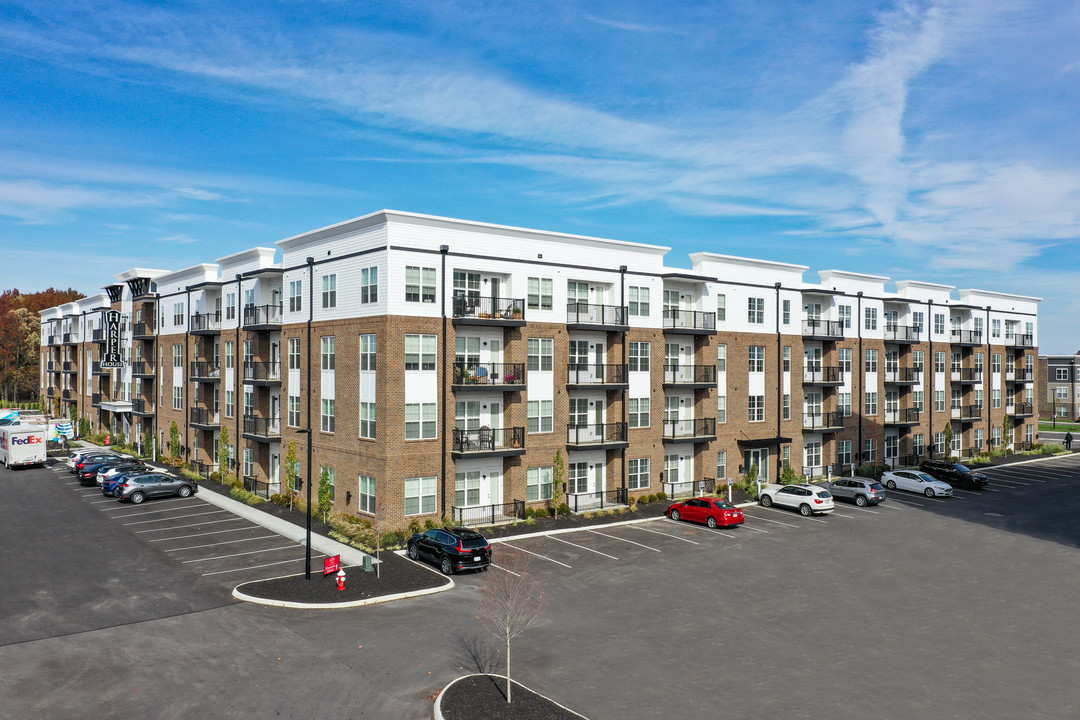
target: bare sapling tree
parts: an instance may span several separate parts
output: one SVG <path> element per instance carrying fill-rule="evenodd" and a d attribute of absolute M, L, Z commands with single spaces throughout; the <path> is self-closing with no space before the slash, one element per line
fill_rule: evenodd
<path fill-rule="evenodd" d="M 478 618 L 485 629 L 495 637 L 505 642 L 506 660 L 506 698 L 509 705 L 511 701 L 511 640 L 537 624 L 546 609 L 548 601 L 541 584 L 528 573 L 529 560 L 525 554 L 510 548 L 500 548 L 500 566 L 489 572 L 486 584 L 480 591 Z"/>

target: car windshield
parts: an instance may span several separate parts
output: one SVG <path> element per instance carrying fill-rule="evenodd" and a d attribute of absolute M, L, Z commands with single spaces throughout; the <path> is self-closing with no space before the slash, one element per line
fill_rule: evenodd
<path fill-rule="evenodd" d="M 954 464 L 953 467 L 955 470 L 961 473 L 971 473 L 970 469 L 960 464 Z"/>
<path fill-rule="evenodd" d="M 924 473 L 913 473 L 924 482 L 937 482 L 936 479 L 931 476 Z"/>

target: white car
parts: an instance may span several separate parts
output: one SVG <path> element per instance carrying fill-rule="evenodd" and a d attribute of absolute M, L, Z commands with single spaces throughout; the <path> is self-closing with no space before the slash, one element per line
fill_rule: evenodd
<path fill-rule="evenodd" d="M 796 509 L 804 516 L 808 516 L 818 513 L 823 514 L 832 512 L 834 508 L 833 496 L 823 488 L 808 484 L 791 484 L 787 485 L 771 484 L 762 485 L 760 493 L 760 504 L 765 507 L 778 506 Z"/>
<path fill-rule="evenodd" d="M 952 486 L 918 470 L 900 470 L 896 471 L 887 471 L 882 474 L 881 482 L 889 489 L 900 489 L 923 494 L 927 497 L 947 497 L 953 494 Z"/>

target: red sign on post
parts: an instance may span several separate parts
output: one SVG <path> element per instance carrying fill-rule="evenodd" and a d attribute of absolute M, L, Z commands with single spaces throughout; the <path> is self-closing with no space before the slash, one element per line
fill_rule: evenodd
<path fill-rule="evenodd" d="M 329 557 L 324 560 L 324 576 L 332 573 L 336 573 L 340 568 L 340 554 L 335 556 Z"/>

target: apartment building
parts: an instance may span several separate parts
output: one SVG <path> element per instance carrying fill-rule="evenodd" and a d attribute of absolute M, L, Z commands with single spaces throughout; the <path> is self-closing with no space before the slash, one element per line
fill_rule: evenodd
<path fill-rule="evenodd" d="M 1055 418 L 1073 420 L 1080 418 L 1080 386 L 1077 381 L 1077 365 L 1080 360 L 1080 355 L 1046 355 L 1038 357 L 1038 392 L 1040 416 L 1046 419 Z"/>
<path fill-rule="evenodd" d="M 814 478 L 866 462 L 907 465 L 931 454 L 972 454 L 993 445 L 1034 442 L 1038 299 L 830 269 L 809 282 L 806 266 L 703 252 L 691 254 L 691 270 L 664 266 L 666 247 L 388 211 L 382 211 L 179 271 L 128 269 L 99 296 L 42 311 L 42 391 L 52 412 L 89 418 L 95 427 L 167 444 L 175 423 L 184 460 L 196 471 L 213 472 L 223 436 L 232 468 L 252 488 L 267 494 L 280 488 L 285 454 L 294 445 L 301 479 L 331 475 L 337 510 L 368 516 L 378 511 L 393 525 L 445 515 L 466 523 L 500 518 L 551 498 L 556 452 L 564 459 L 567 502 L 576 510 L 623 502 L 631 495 L 687 492 L 749 471 L 774 480 L 786 464 Z M 109 367 L 101 367 L 110 311 L 121 328 Z"/>

